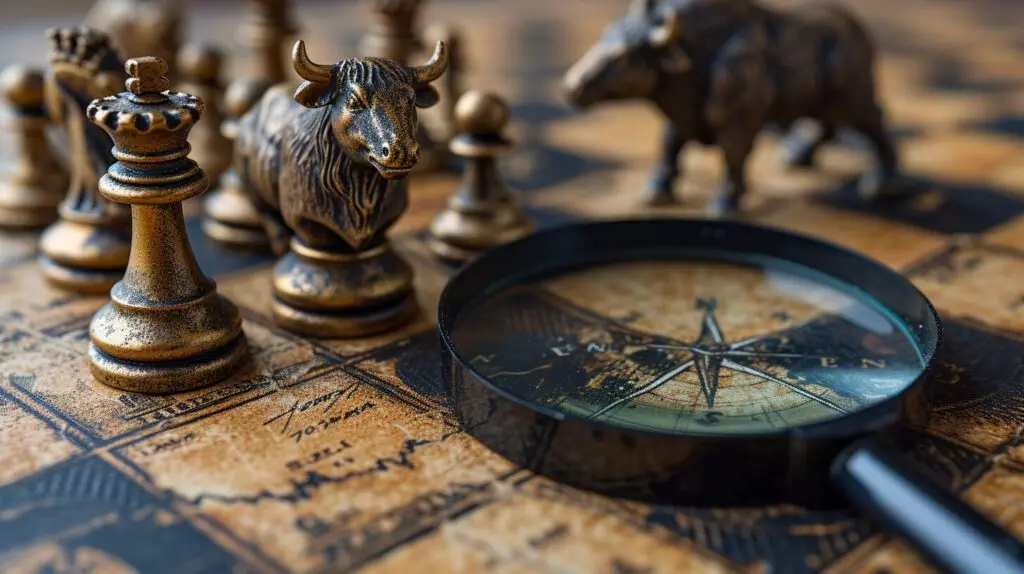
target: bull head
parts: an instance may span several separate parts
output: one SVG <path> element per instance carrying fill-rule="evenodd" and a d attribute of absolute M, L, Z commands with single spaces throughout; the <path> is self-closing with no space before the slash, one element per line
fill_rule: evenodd
<path fill-rule="evenodd" d="M 683 28 L 676 8 L 666 5 L 659 11 L 653 0 L 637 0 L 624 17 L 609 25 L 598 42 L 565 74 L 564 82 L 570 103 L 582 108 L 604 100 L 641 98 L 651 95 L 661 75 L 684 73 L 690 70 L 692 64 L 681 47 Z"/>
<path fill-rule="evenodd" d="M 436 104 L 439 98 L 438 91 L 429 84 L 443 75 L 447 65 L 447 47 L 439 41 L 430 60 L 421 66 L 406 66 L 390 60 L 371 58 L 348 59 L 331 65 L 316 64 L 308 58 L 304 42 L 298 41 L 294 46 L 292 58 L 295 71 L 305 80 L 294 94 L 295 101 L 308 108 L 328 107 L 334 136 L 343 148 L 374 167 L 386 179 L 397 179 L 406 175 L 419 160 L 419 145 L 417 139 L 417 107 L 426 108 Z"/>

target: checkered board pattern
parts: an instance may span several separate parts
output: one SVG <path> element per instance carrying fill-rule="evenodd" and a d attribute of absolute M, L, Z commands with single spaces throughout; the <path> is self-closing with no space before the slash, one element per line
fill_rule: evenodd
<path fill-rule="evenodd" d="M 463 433 L 445 405 L 433 315 L 438 295 L 450 271 L 427 255 L 422 230 L 458 183 L 457 173 L 412 176 L 412 206 L 394 231 L 395 244 L 414 265 L 422 314 L 398 333 L 360 340 L 307 340 L 276 329 L 270 317 L 270 259 L 227 252 L 205 240 L 194 217 L 188 223 L 202 267 L 242 310 L 254 360 L 243 372 L 213 387 L 174 396 L 146 396 L 107 389 L 90 379 L 86 356 L 88 321 L 104 300 L 70 295 L 46 286 L 34 262 L 37 235 L 0 234 L 0 571 L 193 572 L 365 571 L 370 572 L 869 572 L 930 570 L 907 546 L 847 511 L 812 512 L 791 506 L 743 509 L 679 508 L 619 501 L 568 488 L 513 466 Z M 819 236 L 867 254 L 906 274 L 932 299 L 945 320 L 946 348 L 938 374 L 935 414 L 928 429 L 908 429 L 899 440 L 906 455 L 924 464 L 936 479 L 1003 526 L 1024 537 L 1024 143 L 1024 73 L 1021 35 L 1024 7 L 1013 0 L 962 3 L 951 0 L 849 1 L 874 32 L 882 49 L 878 81 L 906 172 L 927 189 L 910 202 L 874 208 L 858 202 L 851 182 L 871 161 L 855 138 L 825 149 L 815 171 L 786 171 L 777 165 L 777 135 L 765 132 L 752 159 L 748 218 Z M 456 22 L 465 33 L 468 86 L 499 92 L 511 101 L 517 150 L 502 162 L 507 178 L 543 225 L 579 219 L 698 213 L 721 177 L 720 157 L 714 148 L 687 149 L 682 206 L 651 212 L 635 202 L 654 162 L 662 120 L 643 104 L 614 105 L 576 115 L 559 102 L 559 76 L 627 5 L 624 1 L 436 1 L 423 19 Z M 316 60 L 351 56 L 367 20 L 363 3 L 298 3 L 297 20 Z M 191 15 L 191 36 L 220 41 L 235 22 L 237 6 L 204 6 Z M 44 25 L 10 32 L 4 57 L 39 58 Z"/>

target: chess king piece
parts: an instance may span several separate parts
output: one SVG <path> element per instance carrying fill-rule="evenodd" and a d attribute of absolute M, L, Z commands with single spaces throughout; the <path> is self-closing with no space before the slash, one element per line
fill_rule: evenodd
<path fill-rule="evenodd" d="M 123 279 L 111 288 L 111 301 L 97 312 L 90 325 L 90 357 L 94 376 L 103 383 L 126 391 L 154 393 L 179 392 L 211 384 L 228 376 L 245 361 L 248 351 L 238 308 L 217 293 L 215 283 L 201 274 L 186 233 L 181 201 L 203 194 L 209 184 L 199 164 L 188 158 L 188 134 L 205 109 L 202 101 L 186 93 L 168 92 L 167 67 L 163 60 L 146 57 L 128 60 L 126 68 L 131 77 L 126 83 L 129 91 L 94 101 L 87 107 L 87 117 L 113 137 L 117 161 L 100 180 L 100 190 L 109 200 L 132 205 L 132 232 L 131 261 Z"/>
<path fill-rule="evenodd" d="M 287 80 L 285 63 L 286 43 L 296 31 L 290 13 L 290 5 L 288 0 L 250 0 L 248 13 L 240 29 L 240 40 L 252 60 L 246 63 L 248 70 L 241 76 L 255 78 L 272 85 Z"/>
<path fill-rule="evenodd" d="M 418 19 L 423 0 L 373 0 L 372 22 L 360 45 L 360 53 L 365 56 L 390 60 L 403 64 L 409 64 L 413 54 L 422 50 L 422 42 L 417 33 Z M 429 132 L 425 123 L 419 122 L 416 128 L 416 135 L 421 147 L 421 158 L 416 167 L 416 172 L 429 172 L 440 168 L 446 160 L 446 150 L 437 137 Z M 450 46 L 446 45 L 446 51 L 450 54 Z"/>
<path fill-rule="evenodd" d="M 445 45 L 439 42 L 431 59 L 421 66 L 407 66 L 391 60 L 371 58 L 348 59 L 331 65 L 314 64 L 307 56 L 304 43 L 299 40 L 293 50 L 293 68 L 304 81 L 291 97 L 283 85 L 272 87 L 242 122 L 236 143 L 236 168 L 260 213 L 274 252 L 284 255 L 274 269 L 274 316 L 280 325 L 295 332 L 316 337 L 362 336 L 389 330 L 409 321 L 417 313 L 410 266 L 392 250 L 386 233 L 407 207 L 407 184 L 404 178 L 419 161 L 419 144 L 414 136 L 418 108 L 437 104 L 438 93 L 430 84 L 443 74 L 447 61 Z"/>
<path fill-rule="evenodd" d="M 84 27 L 50 30 L 48 35 L 52 43 L 51 64 L 45 85 L 46 107 L 53 120 L 62 126 L 67 140 L 70 177 L 69 189 L 59 207 L 60 218 L 46 229 L 41 237 L 39 263 L 44 276 L 56 286 L 82 293 L 105 294 L 122 275 L 128 263 L 131 243 L 130 211 L 127 206 L 108 201 L 99 193 L 98 182 L 102 173 L 115 161 L 110 140 L 104 131 L 86 120 L 85 109 L 90 100 L 116 93 L 124 80 L 123 65 L 103 33 Z"/>
<path fill-rule="evenodd" d="M 897 153 L 886 129 L 874 83 L 874 48 L 869 36 L 853 15 L 841 9 L 803 14 L 770 10 L 753 0 L 703 0 L 695 2 L 658 2 L 654 0 L 635 0 L 625 17 L 611 24 L 602 38 L 566 73 L 565 82 L 570 101 L 581 109 L 606 100 L 648 99 L 668 117 L 661 153 L 645 199 L 651 204 L 673 203 L 673 186 L 679 174 L 678 157 L 689 140 L 722 148 L 727 179 L 710 210 L 715 214 L 737 210 L 747 188 L 746 162 L 759 131 L 767 121 L 787 128 L 803 116 L 824 123 L 822 141 L 841 126 L 861 131 L 871 141 L 879 169 L 861 180 L 861 192 L 868 199 L 905 194 L 906 188 L 897 184 Z M 795 158 L 812 154 L 821 141 L 814 141 L 805 150 L 791 154 Z"/>
<path fill-rule="evenodd" d="M 86 25 L 106 33 L 122 58 L 129 58 L 143 56 L 154 56 L 165 60 L 170 66 L 169 76 L 177 82 L 177 71 L 175 67 L 175 59 L 181 43 L 183 16 L 180 2 L 172 0 L 98 0 L 86 16 Z"/>
<path fill-rule="evenodd" d="M 241 189 L 241 182 L 234 168 L 229 168 L 221 177 L 219 186 L 207 194 L 204 204 L 203 230 L 211 239 L 228 246 L 249 250 L 266 250 L 269 246 L 260 216 L 247 193 Z M 222 133 L 231 144 L 231 148 L 227 154 L 229 158 L 234 156 L 234 143 L 237 137 L 240 118 L 248 112 L 270 86 L 263 80 L 252 78 L 245 78 L 234 81 L 225 93 L 224 102 L 226 117 L 221 127 Z"/>
<path fill-rule="evenodd" d="M 178 68 L 180 79 L 175 88 L 199 98 L 205 104 L 204 121 L 195 125 L 190 133 L 189 142 L 192 148 L 191 156 L 200 166 L 211 182 L 218 182 L 221 176 L 232 164 L 233 142 L 220 132 L 224 117 L 221 110 L 222 89 L 220 78 L 223 56 L 217 48 L 208 45 L 188 44 L 178 53 Z"/>
<path fill-rule="evenodd" d="M 447 261 L 461 263 L 485 250 L 522 237 L 532 232 L 533 222 L 521 211 L 504 184 L 497 167 L 497 158 L 511 149 L 512 143 L 501 134 L 509 119 L 508 105 L 496 95 L 470 90 L 460 98 L 455 109 L 455 118 L 459 133 L 450 143 L 451 152 L 466 160 L 463 181 L 456 195 L 449 199 L 447 207 L 436 216 L 429 228 L 430 234 L 429 247 L 436 256 Z"/>
<path fill-rule="evenodd" d="M 45 137 L 44 131 L 49 122 L 44 105 L 44 77 L 42 72 L 21 66 L 13 66 L 6 69 L 0 77 L 0 90 L 10 104 L 12 113 L 9 128 L 15 135 L 16 149 L 14 153 L 17 158 L 15 166 L 0 183 L 0 227 L 31 228 L 48 225 L 58 218 L 57 208 L 67 191 L 68 177 L 66 172 L 57 160 Z"/>

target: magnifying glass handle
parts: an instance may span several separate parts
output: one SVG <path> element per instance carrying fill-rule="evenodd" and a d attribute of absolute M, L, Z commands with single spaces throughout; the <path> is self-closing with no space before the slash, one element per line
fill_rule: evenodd
<path fill-rule="evenodd" d="M 1024 545 L 1011 535 L 981 515 L 958 497 L 943 489 L 904 458 L 871 436 L 852 444 L 832 464 L 832 478 L 841 492 L 867 516 L 889 530 L 902 536 L 937 566 L 955 572 L 974 572 L 992 574 L 1024 572 Z"/>

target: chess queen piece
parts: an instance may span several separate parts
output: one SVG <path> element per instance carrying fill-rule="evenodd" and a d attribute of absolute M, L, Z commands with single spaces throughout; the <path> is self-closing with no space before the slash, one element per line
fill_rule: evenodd
<path fill-rule="evenodd" d="M 293 51 L 293 68 L 304 81 L 292 95 L 281 84 L 270 89 L 242 121 L 236 144 L 236 165 L 244 186 L 260 213 L 274 252 L 283 255 L 273 271 L 274 317 L 284 328 L 305 335 L 325 338 L 364 336 L 393 329 L 412 319 L 417 312 L 410 265 L 392 250 L 386 233 L 407 207 L 407 176 L 419 159 L 419 144 L 414 136 L 418 107 L 425 108 L 438 103 L 438 93 L 430 84 L 443 74 L 447 61 L 446 46 L 439 42 L 430 61 L 418 66 L 407 66 L 391 60 L 371 58 L 348 59 L 331 65 L 316 64 L 308 58 L 303 41 L 297 42 Z"/>
<path fill-rule="evenodd" d="M 51 63 L 45 85 L 46 107 L 53 120 L 62 126 L 67 143 L 70 184 L 65 197 L 58 209 L 60 218 L 47 228 L 41 236 L 39 261 L 42 274 L 54 285 L 80 293 L 105 294 L 123 274 L 129 259 L 131 236 L 130 212 L 127 206 L 110 202 L 99 193 L 98 184 L 101 175 L 114 161 L 110 139 L 103 130 L 86 121 L 85 108 L 90 100 L 116 93 L 124 80 L 123 64 L 114 51 L 106 34 L 85 27 L 50 30 L 48 34 L 52 44 Z"/>
<path fill-rule="evenodd" d="M 21 66 L 13 66 L 6 69 L 0 77 L 0 90 L 8 101 L 12 112 L 9 127 L 15 136 L 16 149 L 13 154 L 17 157 L 15 166 L 0 183 L 0 227 L 19 228 L 33 228 L 48 225 L 58 218 L 57 208 L 67 191 L 68 177 L 66 172 L 57 160 L 45 137 L 45 129 L 49 122 L 44 105 L 44 77 L 43 72 Z"/>
<path fill-rule="evenodd" d="M 178 54 L 178 68 L 180 79 L 175 88 L 193 95 L 203 101 L 205 106 L 204 121 L 196 124 L 190 133 L 189 142 L 192 148 L 191 156 L 200 166 L 211 182 L 218 182 L 221 176 L 232 164 L 233 142 L 221 134 L 221 125 L 224 120 L 221 103 L 223 91 L 220 81 L 223 56 L 220 50 L 213 46 L 200 44 L 187 44 Z"/>
<path fill-rule="evenodd" d="M 98 0 L 90 10 L 86 17 L 86 25 L 106 33 L 122 58 L 146 56 L 158 57 L 166 61 L 170 68 L 169 74 L 177 83 L 177 71 L 175 65 L 175 58 L 181 45 L 183 22 L 181 2 L 173 0 Z"/>
<path fill-rule="evenodd" d="M 214 241 L 230 247 L 253 251 L 262 251 L 270 247 L 259 215 L 249 196 L 241 187 L 241 180 L 232 166 L 221 176 L 219 186 L 207 195 L 203 204 L 204 216 L 202 223 L 203 230 Z M 234 156 L 234 143 L 237 137 L 240 118 L 248 112 L 270 86 L 264 79 L 244 78 L 231 83 L 224 96 L 225 119 L 221 127 L 222 134 L 232 145 L 226 155 L 230 158 Z"/>
<path fill-rule="evenodd" d="M 360 45 L 360 53 L 365 56 L 390 60 L 403 64 L 408 64 L 414 54 L 419 52 L 424 48 L 417 31 L 418 22 L 423 0 L 373 0 L 372 14 L 373 18 L 366 34 L 362 39 Z M 414 172 L 427 172 L 439 169 L 446 161 L 446 151 L 444 145 L 427 128 L 425 123 L 419 122 L 416 128 L 416 136 L 421 148 L 421 157 Z M 445 42 L 447 51 L 450 55 L 450 46 Z"/>
<path fill-rule="evenodd" d="M 90 357 L 95 378 L 107 385 L 131 392 L 162 393 L 179 392 L 215 383 L 235 371 L 247 358 L 248 351 L 238 308 L 217 293 L 215 283 L 201 273 L 188 240 L 181 202 L 204 193 L 209 184 L 199 164 L 189 158 L 188 134 L 204 110 L 203 102 L 191 95 L 168 91 L 167 67 L 162 59 L 146 57 L 128 60 L 125 68 L 132 77 L 125 83 L 129 91 L 94 101 L 87 107 L 87 117 L 113 137 L 117 161 L 100 180 L 99 189 L 109 200 L 131 205 L 133 238 L 130 263 L 124 277 L 110 290 L 111 301 L 97 312 L 90 325 Z"/>
<path fill-rule="evenodd" d="M 271 85 L 287 80 L 286 55 L 288 41 L 296 32 L 291 16 L 289 0 L 249 0 L 249 9 L 239 31 L 240 40 L 250 58 L 246 64 L 247 70 L 241 77 L 257 78 Z"/>
<path fill-rule="evenodd" d="M 459 99 L 455 109 L 455 119 L 459 134 L 450 142 L 450 149 L 455 155 L 465 159 L 464 177 L 457 194 L 448 200 L 447 207 L 436 216 L 430 225 L 428 246 L 437 257 L 452 263 L 464 262 L 483 251 L 501 244 L 518 239 L 532 232 L 534 228 L 533 222 L 522 212 L 502 180 L 497 164 L 497 158 L 510 150 L 513 144 L 502 133 L 509 119 L 509 109 L 506 103 L 496 95 L 470 90 Z"/>

